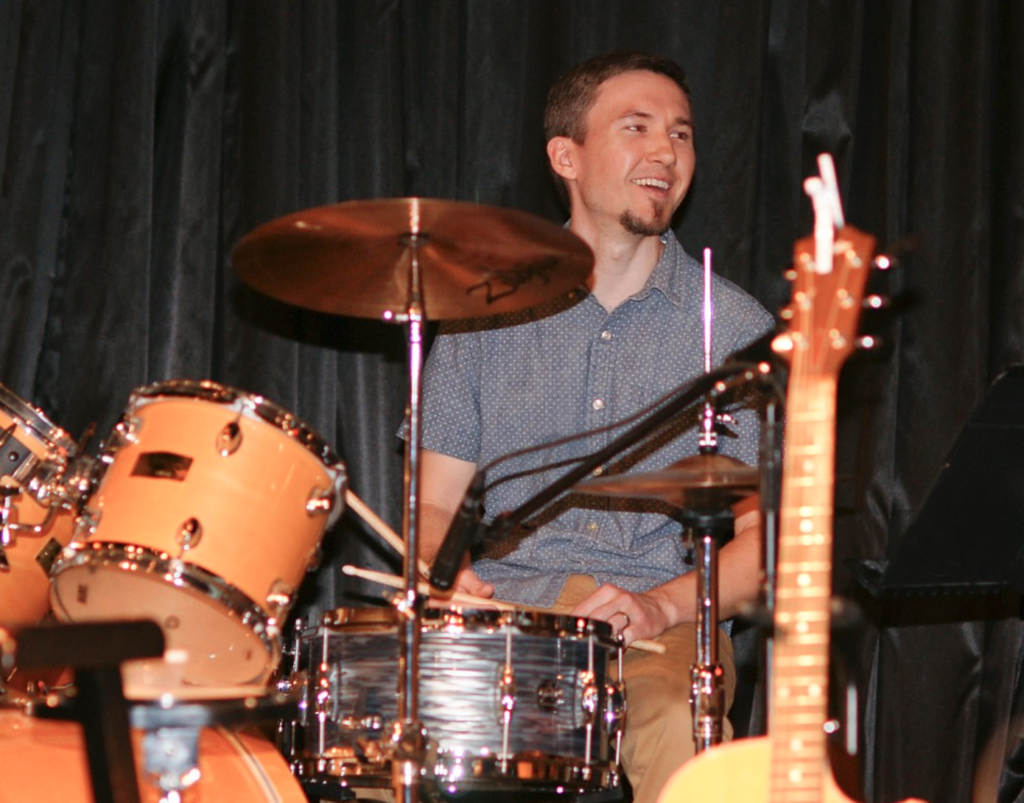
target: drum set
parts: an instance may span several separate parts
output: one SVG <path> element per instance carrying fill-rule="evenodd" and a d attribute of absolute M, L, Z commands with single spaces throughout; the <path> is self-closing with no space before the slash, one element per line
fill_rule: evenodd
<path fill-rule="evenodd" d="M 613 800 L 619 791 L 618 750 L 626 709 L 621 673 L 622 645 L 605 622 L 456 598 L 443 607 L 427 607 L 416 557 L 421 368 L 424 321 L 495 315 L 550 301 L 582 284 L 593 264 L 589 248 L 568 231 L 523 213 L 462 203 L 413 199 L 344 203 L 300 212 L 268 223 L 244 237 L 234 251 L 234 267 L 248 284 L 278 299 L 315 310 L 407 325 L 410 379 L 403 538 L 404 571 L 392 608 L 331 610 L 317 623 L 297 624 L 293 639 L 281 635 L 300 585 L 317 558 L 322 539 L 350 500 L 344 463 L 308 424 L 264 397 L 210 381 L 168 380 L 137 388 L 95 458 L 42 412 L 0 384 L 0 678 L 0 775 L 35 799 L 88 800 L 87 741 L 75 722 L 75 681 L 68 672 L 43 679 L 18 670 L 19 633 L 49 617 L 72 624 L 151 619 L 163 631 L 165 655 L 127 661 L 120 668 L 142 794 L 128 800 L 258 800 L 349 799 L 392 788 L 405 798 L 472 793 Z M 692 472 L 659 480 L 654 496 L 677 493 L 680 484 L 735 496 L 755 491 L 757 473 Z M 279 745 L 242 727 L 257 721 L 271 722 Z"/>

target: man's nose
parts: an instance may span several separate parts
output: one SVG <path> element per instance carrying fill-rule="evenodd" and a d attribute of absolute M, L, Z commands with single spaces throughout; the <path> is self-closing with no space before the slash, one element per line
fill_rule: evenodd
<path fill-rule="evenodd" d="M 675 144 L 670 132 L 664 131 L 653 135 L 649 142 L 648 159 L 655 162 L 668 166 L 672 166 L 676 161 L 677 157 L 675 148 Z"/>

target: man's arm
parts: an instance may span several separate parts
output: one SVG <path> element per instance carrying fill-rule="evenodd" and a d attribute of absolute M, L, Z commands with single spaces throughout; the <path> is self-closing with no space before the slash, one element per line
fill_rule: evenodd
<path fill-rule="evenodd" d="M 432 563 L 438 552 L 453 518 L 477 469 L 474 463 L 423 448 L 420 453 L 419 546 L 420 557 L 428 563 Z M 479 579 L 469 567 L 469 557 L 467 554 L 455 585 L 456 590 L 489 598 L 493 593 L 493 587 Z"/>
<path fill-rule="evenodd" d="M 572 614 L 600 619 L 617 626 L 627 620 L 620 617 L 612 620 L 616 613 L 625 614 L 630 624 L 623 631 L 627 645 L 634 640 L 654 638 L 675 624 L 696 621 L 697 571 L 692 571 L 641 594 L 630 593 L 610 584 L 602 586 L 573 610 Z M 719 613 L 722 620 L 736 615 L 744 603 L 755 601 L 760 586 L 762 562 L 762 541 L 758 500 L 756 496 L 745 499 L 733 507 L 736 531 L 733 539 L 719 551 Z"/>

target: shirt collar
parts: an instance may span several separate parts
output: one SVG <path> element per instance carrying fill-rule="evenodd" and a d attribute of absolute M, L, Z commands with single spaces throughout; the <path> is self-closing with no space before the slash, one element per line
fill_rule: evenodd
<path fill-rule="evenodd" d="M 652 290 L 658 290 L 663 296 L 677 307 L 682 308 L 684 303 L 684 295 L 681 291 L 682 278 L 676 268 L 683 260 L 686 254 L 671 228 L 659 235 L 663 248 L 660 258 L 642 289 L 628 299 L 641 301 L 648 297 Z M 571 218 L 565 221 L 563 228 L 570 230 Z M 584 287 L 582 292 L 592 295 Z"/>
<path fill-rule="evenodd" d="M 683 248 L 670 228 L 660 236 L 663 247 L 661 255 L 643 288 L 630 298 L 634 300 L 643 300 L 654 290 L 658 291 L 668 300 L 680 309 L 683 305 L 683 296 L 679 285 L 681 278 L 678 274 L 677 268 L 684 255 Z"/>

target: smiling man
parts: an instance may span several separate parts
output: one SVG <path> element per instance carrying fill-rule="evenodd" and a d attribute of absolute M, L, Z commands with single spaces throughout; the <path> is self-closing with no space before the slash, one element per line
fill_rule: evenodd
<path fill-rule="evenodd" d="M 486 505 L 489 516 L 516 508 L 565 470 L 549 468 L 598 450 L 620 432 L 600 429 L 633 414 L 703 372 L 702 266 L 683 251 L 669 224 L 689 189 L 695 166 L 694 124 L 685 73 L 671 60 L 629 50 L 589 59 L 559 79 L 550 92 L 545 118 L 549 164 L 569 203 L 570 229 L 588 243 L 596 258 L 590 286 L 542 308 L 493 320 L 446 324 L 434 345 L 425 371 L 421 499 L 421 539 L 424 559 L 433 559 L 474 472 L 501 455 L 580 432 L 592 432 L 586 440 L 556 445 L 501 463 L 486 481 L 511 478 L 487 490 Z M 628 642 L 655 638 L 667 647 L 665 655 L 628 651 L 624 674 L 629 705 L 622 760 L 638 803 L 652 803 L 670 774 L 694 752 L 689 704 L 689 669 L 695 658 L 696 580 L 674 511 L 654 500 L 618 501 L 570 494 L 543 511 L 526 528 L 467 561 L 457 581 L 460 590 L 607 621 Z M 757 593 L 761 541 L 755 500 L 736 512 L 736 537 L 722 550 L 719 570 L 721 613 L 728 617 Z M 743 291 L 717 276 L 714 281 L 714 362 L 771 329 L 771 316 Z M 662 468 L 698 451 L 697 432 L 680 427 L 629 455 L 609 470 L 637 472 Z M 721 451 L 752 464 L 757 460 L 758 428 L 755 411 L 735 412 L 735 438 L 723 438 Z M 731 646 L 725 636 L 720 642 L 730 701 L 734 684 Z"/>

